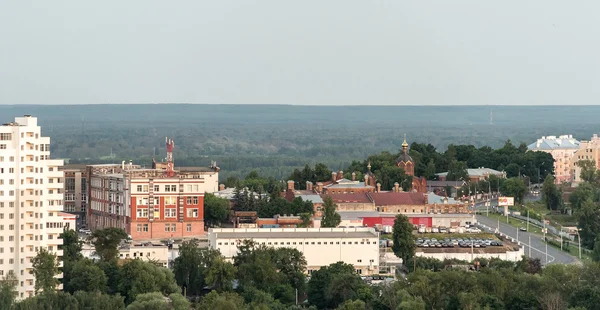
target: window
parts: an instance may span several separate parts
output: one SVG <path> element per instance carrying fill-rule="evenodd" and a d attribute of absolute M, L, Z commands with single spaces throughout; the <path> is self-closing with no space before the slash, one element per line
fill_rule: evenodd
<path fill-rule="evenodd" d="M 159 192 L 160 190 L 160 186 L 158 185 L 154 185 L 154 192 Z"/>
<path fill-rule="evenodd" d="M 171 192 L 176 192 L 177 190 L 177 185 L 173 185 L 169 186 L 171 187 Z"/>
<path fill-rule="evenodd" d="M 192 197 L 187 197 L 186 200 L 186 204 L 191 205 L 192 203 Z"/>
<path fill-rule="evenodd" d="M 191 224 L 187 224 L 186 226 L 186 230 L 187 232 L 191 232 L 192 230 L 192 225 Z"/>
<path fill-rule="evenodd" d="M 165 218 L 172 218 L 176 217 L 176 209 L 174 208 L 165 208 Z"/>
<path fill-rule="evenodd" d="M 6 149 L 6 144 L 0 144 L 0 149 Z"/>
<path fill-rule="evenodd" d="M 176 224 L 165 224 L 165 231 L 168 232 L 175 232 L 176 230 Z"/>
<path fill-rule="evenodd" d="M 164 202 L 165 200 L 165 205 L 175 205 L 176 203 L 176 197 L 174 196 L 167 196 L 166 198 L 165 196 Z"/>
<path fill-rule="evenodd" d="M 198 209 L 196 208 L 192 209 L 188 209 L 187 212 L 187 217 L 198 217 Z"/>
<path fill-rule="evenodd" d="M 143 192 L 148 192 L 148 185 L 143 185 Z"/>
<path fill-rule="evenodd" d="M 140 218 L 148 218 L 148 209 L 146 208 L 138 208 L 137 211 L 137 217 Z"/>
<path fill-rule="evenodd" d="M 142 186 L 143 185 L 137 185 L 137 192 L 142 192 L 142 188 L 143 190 Z"/>
<path fill-rule="evenodd" d="M 193 203 L 194 205 L 198 205 L 198 196 L 194 196 L 193 199 Z"/>
<path fill-rule="evenodd" d="M 0 133 L 0 140 L 4 141 L 11 140 L 12 140 L 12 134 L 10 133 Z"/>

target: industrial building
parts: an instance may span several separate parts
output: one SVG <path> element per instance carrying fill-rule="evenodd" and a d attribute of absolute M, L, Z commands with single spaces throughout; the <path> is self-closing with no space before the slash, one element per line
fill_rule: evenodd
<path fill-rule="evenodd" d="M 364 275 L 379 274 L 379 234 L 372 228 L 359 227 L 361 228 L 219 228 L 209 229 L 208 236 L 209 246 L 220 251 L 229 261 L 238 253 L 238 247 L 243 240 L 250 239 L 258 244 L 273 247 L 285 247 L 294 248 L 302 252 L 307 262 L 307 272 L 310 273 L 323 267 L 340 261 L 354 266 L 357 273 Z"/>
<path fill-rule="evenodd" d="M 131 163 L 92 165 L 87 167 L 89 195 L 89 202 L 87 218 L 88 227 L 93 230 L 109 227 L 118 227 L 123 229 L 135 240 L 141 240 L 195 237 L 204 235 L 204 193 L 218 190 L 218 175 L 219 169 L 214 163 L 211 167 L 187 168 L 174 169 L 172 152 L 174 145 L 173 140 L 166 139 L 167 153 L 167 163 L 153 163 L 153 167 L 149 169 Z"/>
<path fill-rule="evenodd" d="M 18 299 L 34 296 L 35 280 L 33 273 L 32 260 L 43 247 L 60 258 L 64 252 L 58 247 L 64 243 L 59 237 L 65 227 L 73 225 L 74 216 L 63 213 L 63 173 L 59 168 L 64 164 L 62 160 L 50 159 L 50 138 L 41 136 L 41 129 L 37 122 L 37 118 L 26 115 L 22 117 L 17 117 L 14 121 L 0 126 L 0 254 L 0 276 L 6 276 L 10 273 L 14 274 L 18 280 L 16 287 Z M 62 267 L 62 262 L 59 258 L 59 266 Z M 60 273 L 56 278 L 63 278 Z M 62 285 L 56 287 L 61 290 Z"/>

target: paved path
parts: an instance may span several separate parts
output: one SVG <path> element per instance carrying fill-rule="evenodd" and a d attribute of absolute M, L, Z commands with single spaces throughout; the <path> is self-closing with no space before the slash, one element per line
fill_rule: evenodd
<path fill-rule="evenodd" d="M 525 255 L 529 256 L 530 251 L 531 253 L 531 257 L 540 259 L 543 264 L 550 264 L 554 263 L 565 264 L 579 263 L 579 260 L 565 252 L 561 251 L 550 246 L 546 246 L 542 236 L 527 232 L 518 231 L 518 229 L 508 224 L 500 222 L 499 227 L 500 232 L 516 240 L 518 235 L 518 240 L 524 248 Z M 477 215 L 477 221 L 484 226 L 489 227 L 494 232 L 498 226 L 498 221 L 495 219 L 491 219 L 481 215 Z M 529 248 L 529 243 L 531 239 L 531 251 Z"/>

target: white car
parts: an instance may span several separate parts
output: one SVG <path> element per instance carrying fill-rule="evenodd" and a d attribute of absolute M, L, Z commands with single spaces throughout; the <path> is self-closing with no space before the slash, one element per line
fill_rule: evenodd
<path fill-rule="evenodd" d="M 91 235 L 91 231 L 89 229 L 85 228 L 82 228 L 78 230 L 80 231 L 78 232 L 86 234 L 87 235 Z"/>
<path fill-rule="evenodd" d="M 469 227 L 471 228 L 467 228 L 466 231 L 466 232 L 473 233 L 479 233 L 483 232 L 478 228 L 474 227 Z"/>

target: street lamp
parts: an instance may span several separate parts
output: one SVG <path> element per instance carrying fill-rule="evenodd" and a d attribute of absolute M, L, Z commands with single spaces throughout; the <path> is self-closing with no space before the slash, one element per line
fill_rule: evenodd
<path fill-rule="evenodd" d="M 582 257 L 581 252 L 581 243 L 580 236 L 579 232 L 580 230 L 578 227 L 577 232 L 578 239 L 579 253 L 579 259 L 583 258 Z"/>

